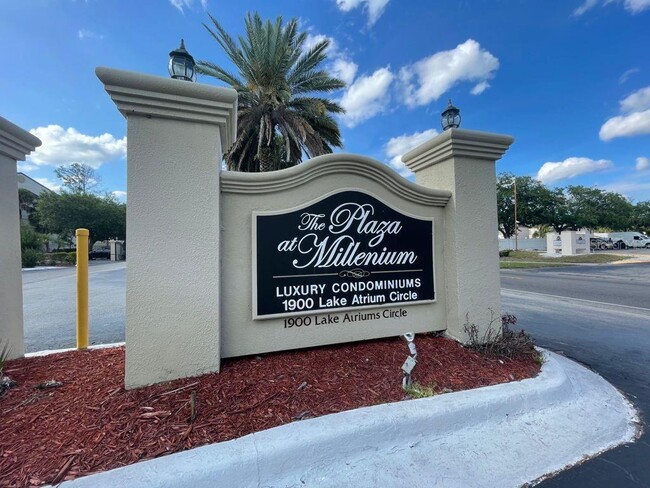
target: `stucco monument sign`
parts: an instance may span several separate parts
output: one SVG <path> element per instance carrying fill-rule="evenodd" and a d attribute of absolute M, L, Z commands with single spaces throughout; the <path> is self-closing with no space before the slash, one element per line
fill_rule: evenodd
<path fill-rule="evenodd" d="M 401 160 L 415 174 L 415 183 L 403 178 L 385 164 L 364 156 L 340 153 L 316 157 L 297 166 L 268 173 L 241 173 L 221 170 L 222 154 L 232 146 L 237 136 L 237 93 L 230 89 L 99 67 L 96 73 L 127 123 L 127 163 L 129 259 L 127 265 L 125 387 L 131 388 L 220 370 L 222 358 L 425 332 L 440 331 L 462 342 L 468 339 L 463 325 L 469 320 L 483 333 L 500 309 L 495 163 L 514 141 L 510 136 L 451 128 L 405 154 Z M 0 263 L 7 276 L 0 288 L 0 324 L 10 324 L 6 334 L 14 357 L 24 354 L 16 173 L 16 164 L 41 142 L 0 117 L 0 228 L 10 229 L 0 236 Z M 165 243 L 152 251 L 151 242 Z"/>
<path fill-rule="evenodd" d="M 339 153 L 318 157 L 292 168 L 266 173 L 240 173 L 221 170 L 222 155 L 233 145 L 237 132 L 237 95 L 235 90 L 99 67 L 96 73 L 127 122 L 127 163 L 129 256 L 126 289 L 126 342 L 125 387 L 130 388 L 219 370 L 223 358 L 439 330 L 461 341 L 467 340 L 463 326 L 468 319 L 483 331 L 500 311 L 495 164 L 514 140 L 509 136 L 457 129 L 446 130 L 403 156 L 403 162 L 416 175 L 414 184 L 382 163 L 363 156 Z M 152 253 L 151 242 L 165 242 Z M 14 204 L 5 214 L 18 215 Z M 16 236 L 12 249 L 20 249 Z"/>
<path fill-rule="evenodd" d="M 433 220 L 413 217 L 394 209 L 374 196 L 358 190 L 343 190 L 324 197 L 301 208 L 275 213 L 256 212 L 253 217 L 253 318 L 257 319 L 423 303 L 431 303 L 435 300 L 433 257 Z"/>

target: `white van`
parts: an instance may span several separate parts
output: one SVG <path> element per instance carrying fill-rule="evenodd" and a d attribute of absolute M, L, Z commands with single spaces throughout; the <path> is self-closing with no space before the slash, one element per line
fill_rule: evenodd
<path fill-rule="evenodd" d="M 614 232 L 609 234 L 609 236 L 612 240 L 615 248 L 621 249 L 630 248 L 650 248 L 650 237 L 647 236 L 638 232 Z"/>

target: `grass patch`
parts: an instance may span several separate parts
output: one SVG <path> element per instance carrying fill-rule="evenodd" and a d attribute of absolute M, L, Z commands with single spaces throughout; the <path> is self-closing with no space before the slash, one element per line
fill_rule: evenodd
<path fill-rule="evenodd" d="M 593 264 L 614 262 L 629 259 L 627 256 L 614 255 L 610 254 L 592 254 L 572 256 L 548 257 L 535 251 L 512 251 L 508 257 L 501 258 L 501 262 L 514 262 L 521 261 L 551 263 L 572 263 L 577 264 L 584 263 Z"/>
<path fill-rule="evenodd" d="M 405 392 L 409 396 L 414 399 L 431 397 L 435 395 L 435 385 L 428 387 L 415 382 L 410 385 L 403 388 Z"/>

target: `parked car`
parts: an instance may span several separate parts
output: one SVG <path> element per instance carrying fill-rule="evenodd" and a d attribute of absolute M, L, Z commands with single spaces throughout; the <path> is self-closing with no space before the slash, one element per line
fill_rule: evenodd
<path fill-rule="evenodd" d="M 600 250 L 613 249 L 614 245 L 613 240 L 599 237 L 591 237 L 590 240 L 590 248 L 593 250 Z"/>
<path fill-rule="evenodd" d="M 89 252 L 89 258 L 90 260 L 99 259 L 110 259 L 110 249 L 108 248 L 102 248 L 104 249 L 100 249 L 94 250 Z"/>
<path fill-rule="evenodd" d="M 614 232 L 609 234 L 609 237 L 613 240 L 615 249 L 638 248 L 650 248 L 650 238 L 642 233 L 636 232 Z"/>

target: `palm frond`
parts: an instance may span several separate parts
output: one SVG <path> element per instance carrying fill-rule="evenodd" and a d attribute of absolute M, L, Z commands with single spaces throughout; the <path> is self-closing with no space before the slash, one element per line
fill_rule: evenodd
<path fill-rule="evenodd" d="M 341 147 L 340 133 L 336 120 L 331 116 L 345 111 L 334 101 L 314 95 L 320 92 L 330 92 L 344 87 L 345 83 L 319 68 L 326 59 L 327 40 L 318 43 L 307 51 L 303 49 L 308 34 L 299 31 L 297 18 L 284 23 L 282 17 L 264 21 L 258 13 L 248 13 L 245 18 L 244 34 L 233 39 L 211 15 L 212 26 L 203 25 L 218 43 L 235 66 L 237 72 L 232 72 L 214 63 L 203 61 L 198 62 L 198 72 L 225 82 L 238 91 L 238 122 L 237 139 L 224 156 L 228 169 L 242 171 L 259 171 L 261 161 L 267 168 L 272 157 L 272 170 L 299 163 L 304 154 L 311 157 L 333 151 L 332 147 Z"/>

